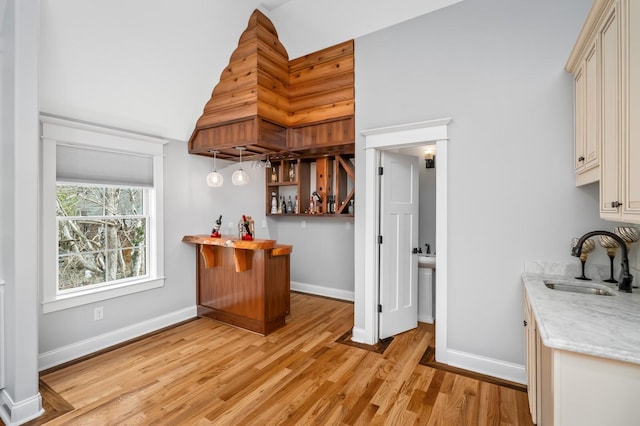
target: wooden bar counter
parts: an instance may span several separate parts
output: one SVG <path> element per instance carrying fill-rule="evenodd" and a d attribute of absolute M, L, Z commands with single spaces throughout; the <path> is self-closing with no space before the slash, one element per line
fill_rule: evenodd
<path fill-rule="evenodd" d="M 198 315 L 207 317 L 266 335 L 285 325 L 285 318 L 290 312 L 290 255 L 293 246 L 277 244 L 274 240 L 258 240 L 248 241 L 228 237 L 214 238 L 204 235 L 183 236 L 182 242 L 196 244 L 196 269 Z"/>

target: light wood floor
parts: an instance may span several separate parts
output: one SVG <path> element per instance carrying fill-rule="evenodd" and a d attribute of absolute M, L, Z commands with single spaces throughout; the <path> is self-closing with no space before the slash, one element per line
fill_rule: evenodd
<path fill-rule="evenodd" d="M 421 323 L 417 329 L 396 336 L 390 346 L 381 354 L 335 342 L 353 326 L 353 304 L 295 293 L 286 327 L 266 337 L 261 336 L 206 319 L 198 319 L 92 358 L 42 376 L 43 383 L 74 409 L 44 424 L 51 425 L 122 425 L 129 424 L 196 425 L 347 424 L 428 425 L 531 425 L 526 394 L 520 391 L 417 364 L 428 346 L 433 344 L 433 326 Z"/>

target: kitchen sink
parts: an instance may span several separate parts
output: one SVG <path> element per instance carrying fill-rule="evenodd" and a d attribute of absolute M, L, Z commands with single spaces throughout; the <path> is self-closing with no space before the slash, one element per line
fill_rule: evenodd
<path fill-rule="evenodd" d="M 550 289 L 560 291 L 603 296 L 612 296 L 615 295 L 606 289 L 589 285 L 577 284 L 563 282 L 549 281 L 544 281 L 545 286 Z"/>

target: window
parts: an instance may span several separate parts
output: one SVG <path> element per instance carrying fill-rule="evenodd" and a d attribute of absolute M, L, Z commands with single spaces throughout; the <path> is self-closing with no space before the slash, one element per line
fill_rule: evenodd
<path fill-rule="evenodd" d="M 42 233 L 41 256 L 43 268 L 42 291 L 43 312 L 47 313 L 164 286 L 163 219 L 163 146 L 166 140 L 42 114 Z"/>
<path fill-rule="evenodd" d="M 147 248 L 148 222 L 147 210 L 148 190 L 138 187 L 102 186 L 95 185 L 58 183 L 56 193 L 56 208 L 58 236 L 58 292 L 69 293 L 77 290 L 119 283 L 134 278 L 147 277 Z"/>

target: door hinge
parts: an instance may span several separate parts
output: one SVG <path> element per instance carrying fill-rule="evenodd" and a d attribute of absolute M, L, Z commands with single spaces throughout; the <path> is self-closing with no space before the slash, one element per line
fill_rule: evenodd
<path fill-rule="evenodd" d="M 523 320 L 523 324 L 525 328 L 528 324 L 526 320 Z"/>
<path fill-rule="evenodd" d="M 380 304 L 378 304 L 378 312 L 381 313 L 382 313 L 382 305 Z"/>
<path fill-rule="evenodd" d="M 383 168 L 381 165 L 378 169 L 378 175 L 383 175 Z"/>
<path fill-rule="evenodd" d="M 382 244 L 383 242 L 383 237 L 384 236 L 380 235 L 378 237 L 378 244 Z"/>

